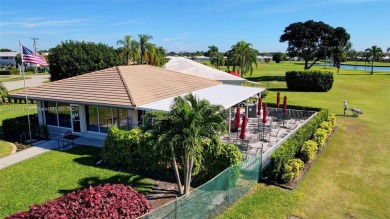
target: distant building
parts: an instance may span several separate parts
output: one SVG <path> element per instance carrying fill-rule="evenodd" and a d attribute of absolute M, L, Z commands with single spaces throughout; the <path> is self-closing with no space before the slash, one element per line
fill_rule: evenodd
<path fill-rule="evenodd" d="M 11 67 L 16 67 L 16 62 L 15 58 L 19 52 L 0 52 L 0 66 L 1 68 L 6 67 L 13 66 Z"/>

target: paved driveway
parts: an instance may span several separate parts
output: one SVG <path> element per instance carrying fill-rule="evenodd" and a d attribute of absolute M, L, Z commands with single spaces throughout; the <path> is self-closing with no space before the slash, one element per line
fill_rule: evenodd
<path fill-rule="evenodd" d="M 28 87 L 37 86 L 50 79 L 50 75 L 28 75 L 25 77 L 31 77 L 31 79 L 27 79 L 26 82 L 26 86 Z M 9 91 L 17 89 L 22 88 L 24 87 L 24 83 L 23 80 L 18 80 L 20 81 L 3 82 L 3 83 L 7 89 Z"/>

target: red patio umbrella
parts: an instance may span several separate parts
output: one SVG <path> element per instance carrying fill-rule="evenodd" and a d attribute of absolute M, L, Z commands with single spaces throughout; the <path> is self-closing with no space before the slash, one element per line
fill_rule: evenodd
<path fill-rule="evenodd" d="M 262 99 L 260 96 L 258 104 L 257 115 L 259 115 L 260 117 L 261 113 L 262 103 Z"/>
<path fill-rule="evenodd" d="M 240 75 L 236 72 L 230 72 L 230 74 L 235 76 L 240 77 Z"/>
<path fill-rule="evenodd" d="M 263 115 L 262 122 L 265 124 L 267 121 L 267 105 L 268 104 L 264 103 L 263 111 Z"/>
<path fill-rule="evenodd" d="M 284 96 L 283 108 L 282 112 L 285 113 L 286 113 L 287 107 L 287 96 Z"/>
<path fill-rule="evenodd" d="M 245 114 L 242 120 L 242 126 L 240 136 L 239 136 L 241 140 L 245 139 L 246 135 L 246 134 L 247 118 Z"/>
<path fill-rule="evenodd" d="M 238 129 L 240 126 L 240 108 L 238 105 L 236 109 L 235 122 L 235 127 Z"/>
<path fill-rule="evenodd" d="M 276 108 L 278 108 L 280 104 L 280 92 L 278 92 L 277 95 Z"/>

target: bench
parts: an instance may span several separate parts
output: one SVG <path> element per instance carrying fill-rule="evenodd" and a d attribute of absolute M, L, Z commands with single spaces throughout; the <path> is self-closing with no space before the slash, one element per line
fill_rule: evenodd
<path fill-rule="evenodd" d="M 65 146 L 72 145 L 74 145 L 74 139 L 75 139 L 81 136 L 77 135 L 75 135 L 71 132 L 73 131 L 65 131 L 58 139 L 58 148 L 61 148 L 61 146 L 63 151 L 65 147 Z M 61 144 L 62 142 L 62 146 Z"/>

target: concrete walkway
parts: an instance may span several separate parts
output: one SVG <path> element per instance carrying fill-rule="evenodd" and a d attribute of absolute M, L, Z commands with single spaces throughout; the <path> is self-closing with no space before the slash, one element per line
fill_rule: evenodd
<path fill-rule="evenodd" d="M 33 145 L 37 145 L 30 148 L 21 151 L 2 158 L 0 158 L 0 169 L 6 168 L 7 167 L 24 160 L 31 158 L 40 154 L 42 154 L 53 149 L 56 144 L 57 146 L 57 141 L 55 140 L 52 140 L 48 141 L 39 141 L 35 143 L 33 143 Z"/>
<path fill-rule="evenodd" d="M 47 140 L 49 141 L 41 140 L 43 141 L 34 142 L 32 147 L 18 152 L 7 156 L 2 158 L 0 158 L 0 170 L 19 162 L 23 161 L 36 156 L 47 152 L 54 149 L 58 149 L 59 145 L 58 140 Z M 84 137 L 80 137 L 74 141 L 74 146 L 79 145 L 88 145 L 92 146 L 101 147 L 103 146 L 104 139 L 99 139 Z M 66 150 L 73 146 L 71 146 L 66 144 L 65 149 Z"/>
<path fill-rule="evenodd" d="M 43 84 L 43 82 L 48 80 L 50 79 L 50 75 L 26 75 L 26 77 L 31 77 L 31 79 L 26 79 L 26 87 L 38 86 L 39 85 Z M 23 80 L 17 80 L 19 81 L 3 82 L 3 83 L 7 89 L 9 91 L 21 88 L 24 88 L 24 84 Z M 18 74 L 17 76 L 19 76 Z"/>

